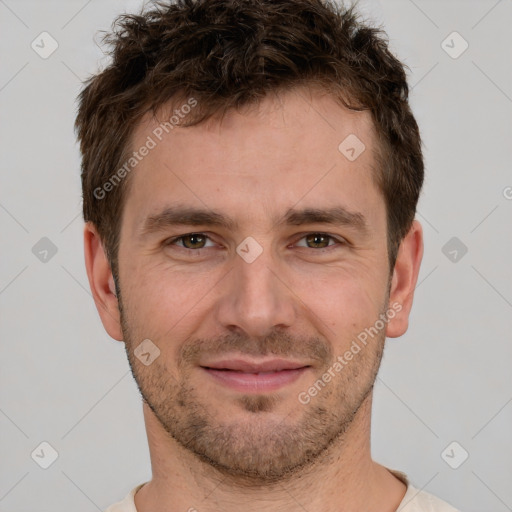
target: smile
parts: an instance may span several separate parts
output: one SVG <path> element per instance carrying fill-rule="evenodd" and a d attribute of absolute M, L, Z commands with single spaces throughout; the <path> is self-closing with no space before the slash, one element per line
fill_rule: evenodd
<path fill-rule="evenodd" d="M 286 362 L 276 360 L 259 364 L 252 363 L 238 360 L 239 361 L 225 361 L 217 363 L 211 366 L 201 366 L 202 370 L 218 383 L 236 391 L 248 393 L 258 393 L 275 391 L 298 380 L 310 367 L 286 361 Z"/>

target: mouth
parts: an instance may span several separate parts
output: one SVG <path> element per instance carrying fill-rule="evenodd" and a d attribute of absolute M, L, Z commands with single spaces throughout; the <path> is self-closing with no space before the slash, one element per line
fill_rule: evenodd
<path fill-rule="evenodd" d="M 275 391 L 294 382 L 302 376 L 311 366 L 302 363 L 280 359 L 276 359 L 258 362 L 239 359 L 234 359 L 214 362 L 200 366 L 206 373 L 218 383 L 234 390 L 249 393 L 258 393 Z"/>

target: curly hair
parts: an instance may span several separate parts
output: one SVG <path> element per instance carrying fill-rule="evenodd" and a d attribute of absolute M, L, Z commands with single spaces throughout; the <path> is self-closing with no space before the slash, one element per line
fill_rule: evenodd
<path fill-rule="evenodd" d="M 370 111 L 377 136 L 375 159 L 378 169 L 375 180 L 385 200 L 387 217 L 388 257 L 392 271 L 401 241 L 411 227 L 424 177 L 424 169 L 419 129 L 408 103 L 408 87 L 404 65 L 390 52 L 385 32 L 362 22 L 353 5 L 348 7 L 321 0 L 177 0 L 173 2 L 154 2 L 151 9 L 142 10 L 139 15 L 125 14 L 118 17 L 104 38 L 110 50 L 111 62 L 105 69 L 89 78 L 79 96 L 79 107 L 75 124 L 82 156 L 83 217 L 95 225 L 101 238 L 113 272 L 116 277 L 120 226 L 124 201 L 130 180 L 126 178 L 101 198 L 96 192 L 130 156 L 131 139 L 136 125 L 146 113 L 153 113 L 179 99 L 194 97 L 198 105 L 187 118 L 187 127 L 245 105 L 255 104 L 271 92 L 291 89 L 301 85 L 313 85 L 321 87 L 349 109 Z"/>

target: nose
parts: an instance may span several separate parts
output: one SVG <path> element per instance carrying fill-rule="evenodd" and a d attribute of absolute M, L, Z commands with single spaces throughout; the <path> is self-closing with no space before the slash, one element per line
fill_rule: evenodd
<path fill-rule="evenodd" d="M 232 331 L 242 330 L 249 336 L 255 338 L 262 338 L 266 336 L 276 328 L 283 328 L 292 326 L 297 316 L 299 299 L 287 285 L 286 278 L 276 265 L 269 250 L 264 252 L 254 261 L 249 263 L 237 255 L 234 260 L 234 267 L 223 281 L 221 295 L 217 305 L 217 319 L 224 328 Z"/>

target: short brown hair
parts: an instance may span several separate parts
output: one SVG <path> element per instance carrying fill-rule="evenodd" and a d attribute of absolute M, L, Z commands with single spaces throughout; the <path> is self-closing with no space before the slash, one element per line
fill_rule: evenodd
<path fill-rule="evenodd" d="M 113 23 L 112 31 L 104 38 L 111 48 L 112 62 L 106 69 L 88 79 L 80 95 L 76 126 L 82 157 L 83 216 L 97 227 L 113 272 L 117 276 L 117 257 L 123 206 L 129 179 L 125 179 L 99 199 L 97 192 L 128 158 L 133 130 L 144 114 L 155 113 L 172 99 L 192 97 L 199 103 L 192 116 L 187 116 L 187 126 L 199 123 L 226 110 L 256 103 L 270 92 L 285 91 L 300 85 L 317 85 L 335 96 L 344 106 L 354 110 L 367 110 L 371 113 L 378 139 L 376 180 L 386 202 L 388 233 L 388 255 L 392 271 L 400 243 L 411 227 L 424 177 L 424 169 L 419 130 L 408 103 L 408 88 L 404 66 L 389 50 L 385 32 L 360 21 L 354 6 L 348 8 L 322 0 L 178 0 L 173 3 L 157 2 L 152 9 L 136 15 L 121 15 Z"/>

